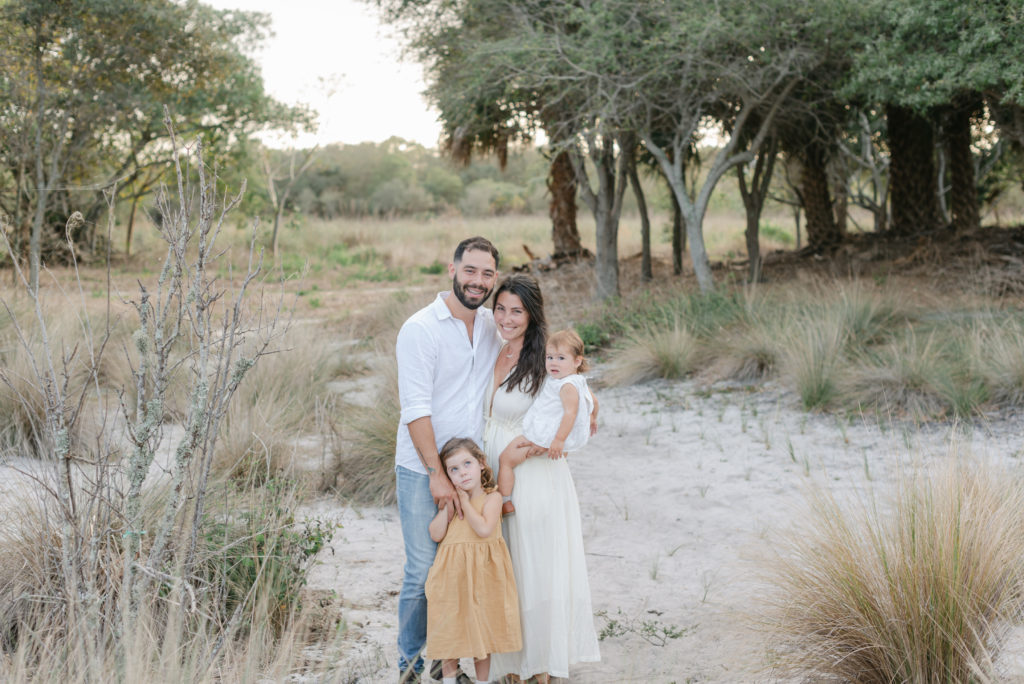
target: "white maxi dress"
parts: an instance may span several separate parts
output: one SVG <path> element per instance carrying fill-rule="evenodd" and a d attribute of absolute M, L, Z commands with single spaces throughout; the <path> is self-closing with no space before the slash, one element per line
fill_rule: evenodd
<path fill-rule="evenodd" d="M 595 662 L 600 660 L 584 552 L 578 499 L 566 457 L 556 460 L 542 456 L 529 458 L 514 470 L 516 477 L 512 497 L 516 513 L 503 519 L 503 529 L 511 557 L 517 585 L 523 634 L 523 648 L 521 652 L 491 655 L 490 674 L 492 680 L 510 672 L 525 678 L 545 672 L 558 677 L 569 677 L 569 665 L 581 662 Z M 522 434 L 523 417 L 534 399 L 517 388 L 511 392 L 491 387 L 491 407 L 485 407 L 486 420 L 483 447 L 496 477 L 500 454 L 513 439 Z"/>

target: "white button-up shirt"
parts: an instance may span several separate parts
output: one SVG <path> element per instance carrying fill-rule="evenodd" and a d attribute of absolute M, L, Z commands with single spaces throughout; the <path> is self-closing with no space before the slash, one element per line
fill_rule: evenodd
<path fill-rule="evenodd" d="M 480 443 L 484 427 L 483 402 L 491 382 L 501 341 L 490 309 L 479 307 L 474 318 L 473 339 L 470 343 L 465 323 L 454 317 L 445 303 L 445 297 L 454 295 L 450 291 L 440 293 L 433 302 L 410 317 L 403 325 L 398 335 L 396 349 L 401 414 L 396 447 L 396 465 L 424 474 L 426 470 L 415 449 L 408 430 L 408 422 L 430 415 L 438 450 L 452 437 L 469 437 Z"/>

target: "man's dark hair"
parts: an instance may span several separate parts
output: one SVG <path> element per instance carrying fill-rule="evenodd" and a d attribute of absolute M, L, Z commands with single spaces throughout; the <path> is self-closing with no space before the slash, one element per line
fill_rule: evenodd
<path fill-rule="evenodd" d="M 496 269 L 499 263 L 499 253 L 496 247 L 490 241 L 483 237 L 478 236 L 465 239 L 459 243 L 454 252 L 453 262 L 457 263 L 461 261 L 462 256 L 464 252 L 476 250 L 487 251 L 493 256 Z"/>

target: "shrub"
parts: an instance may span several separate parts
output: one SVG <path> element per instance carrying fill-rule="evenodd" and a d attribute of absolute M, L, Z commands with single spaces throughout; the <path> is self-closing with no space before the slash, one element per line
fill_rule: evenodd
<path fill-rule="evenodd" d="M 659 378 L 670 379 L 681 379 L 693 371 L 699 358 L 699 348 L 696 339 L 683 322 L 679 322 L 673 328 L 665 329 L 651 327 L 631 334 L 627 346 L 615 353 L 604 376 L 605 382 L 612 386 L 628 385 Z"/>
<path fill-rule="evenodd" d="M 769 581 L 772 587 L 768 625 L 774 634 L 778 666 L 812 680 L 852 681 L 870 683 L 987 681 L 1007 623 L 1019 617 L 1024 597 L 1024 488 L 1017 475 L 951 460 L 944 468 L 928 468 L 899 481 L 890 497 L 844 508 L 824 490 L 812 495 L 804 525 L 783 535 L 770 562 Z"/>

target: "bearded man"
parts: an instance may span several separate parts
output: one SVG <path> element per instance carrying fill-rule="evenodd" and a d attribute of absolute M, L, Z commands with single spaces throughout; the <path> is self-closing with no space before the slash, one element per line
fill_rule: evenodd
<path fill-rule="evenodd" d="M 460 502 L 440 463 L 439 448 L 452 437 L 467 437 L 480 444 L 484 425 L 483 404 L 501 343 L 490 309 L 482 308 L 497 282 L 499 253 L 492 243 L 482 237 L 471 237 L 459 243 L 447 271 L 452 279 L 452 290 L 439 293 L 433 302 L 410 317 L 401 327 L 396 346 L 401 414 L 396 447 L 396 490 L 406 558 L 398 608 L 398 641 L 400 682 L 417 682 L 424 664 L 420 655 L 426 639 L 427 607 L 424 586 L 437 549 L 427 529 L 439 506 L 452 502 L 461 518 Z"/>

